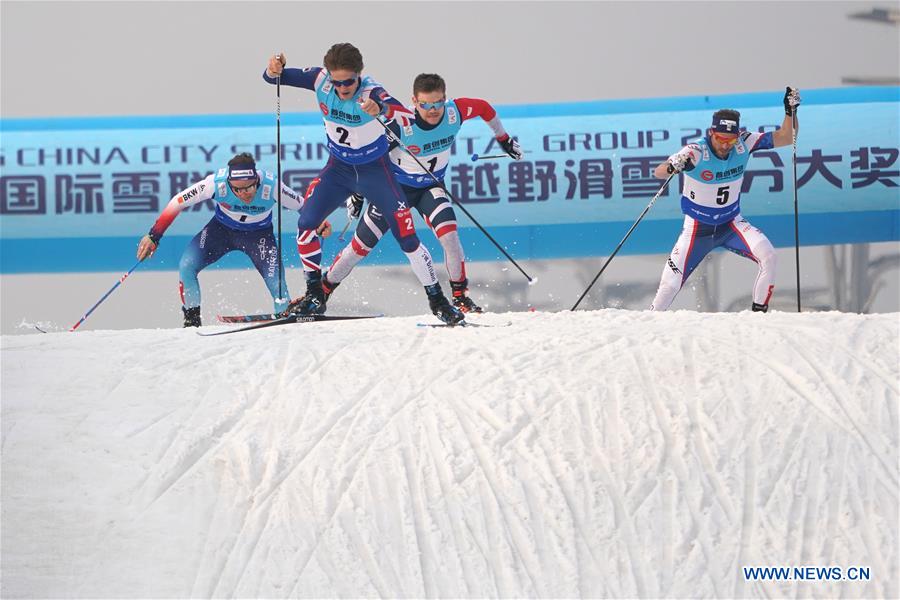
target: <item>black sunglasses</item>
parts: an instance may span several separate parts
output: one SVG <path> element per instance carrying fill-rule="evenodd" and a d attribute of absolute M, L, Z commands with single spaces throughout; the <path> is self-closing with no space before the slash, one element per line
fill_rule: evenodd
<path fill-rule="evenodd" d="M 358 79 L 358 75 L 348 79 L 344 80 L 339 80 L 333 79 L 329 74 L 329 78 L 332 84 L 337 87 L 349 87 L 353 85 Z"/>
<path fill-rule="evenodd" d="M 240 192 L 248 191 L 258 187 L 259 185 L 259 180 L 257 179 L 248 185 L 240 187 L 236 186 L 229 181 L 229 185 L 234 193 L 237 194 Z"/>

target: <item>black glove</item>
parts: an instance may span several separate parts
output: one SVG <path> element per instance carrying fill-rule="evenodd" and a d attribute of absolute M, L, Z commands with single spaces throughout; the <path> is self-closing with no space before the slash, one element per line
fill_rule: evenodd
<path fill-rule="evenodd" d="M 798 90 L 787 86 L 784 98 L 785 115 L 789 116 L 793 116 L 801 102 L 801 98 Z"/>
<path fill-rule="evenodd" d="M 354 193 L 346 199 L 346 204 L 348 219 L 352 221 L 360 216 L 364 201 L 364 197 Z"/>
<path fill-rule="evenodd" d="M 498 140 L 502 148 L 507 155 L 514 160 L 519 160 L 523 157 L 523 153 L 517 141 L 510 136 L 509 136 L 504 140 Z"/>

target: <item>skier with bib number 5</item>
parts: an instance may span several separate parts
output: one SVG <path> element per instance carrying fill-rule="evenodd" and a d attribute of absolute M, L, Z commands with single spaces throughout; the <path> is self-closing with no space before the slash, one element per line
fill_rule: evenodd
<path fill-rule="evenodd" d="M 753 287 L 751 310 L 765 313 L 774 288 L 776 256 L 773 246 L 765 235 L 740 215 L 740 197 L 746 164 L 753 152 L 791 145 L 796 112 L 801 100 L 798 90 L 788 87 L 783 98 L 785 117 L 779 129 L 764 133 L 741 131 L 739 111 L 727 109 L 716 111 L 705 137 L 690 143 L 656 167 L 654 176 L 663 180 L 673 174 L 684 173 L 681 207 L 685 217 L 682 231 L 663 269 L 659 286 L 650 310 L 667 310 L 688 278 L 706 255 L 716 247 L 721 247 L 752 260 L 758 264 L 758 274 Z"/>

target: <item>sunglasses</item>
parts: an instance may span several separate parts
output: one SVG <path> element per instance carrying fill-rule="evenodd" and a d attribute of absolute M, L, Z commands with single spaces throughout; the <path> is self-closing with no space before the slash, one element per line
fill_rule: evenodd
<path fill-rule="evenodd" d="M 234 185 L 229 182 L 232 191 L 236 194 L 252 190 L 258 187 L 259 183 L 258 180 L 252 182 L 248 185 L 240 187 Z"/>
<path fill-rule="evenodd" d="M 419 102 L 417 103 L 420 108 L 424 110 L 440 109 L 445 106 L 446 100 L 442 100 L 435 102 Z"/>
<path fill-rule="evenodd" d="M 738 136 L 732 136 L 721 134 L 717 132 L 713 132 L 712 135 L 713 139 L 722 144 L 733 146 L 738 142 Z"/>
<path fill-rule="evenodd" d="M 345 80 L 339 80 L 333 79 L 329 74 L 329 78 L 332 84 L 336 87 L 349 87 L 356 83 L 359 77 L 357 74 L 353 77 Z"/>

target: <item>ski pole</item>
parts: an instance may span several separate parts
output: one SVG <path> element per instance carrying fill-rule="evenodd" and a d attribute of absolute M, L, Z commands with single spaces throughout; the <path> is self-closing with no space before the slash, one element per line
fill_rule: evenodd
<path fill-rule="evenodd" d="M 508 154 L 484 155 L 480 155 L 476 153 L 471 155 L 471 160 L 474 162 L 480 160 L 492 159 L 499 158 L 510 158 Z M 528 151 L 524 151 L 523 154 L 528 154 Z"/>
<path fill-rule="evenodd" d="M 793 165 L 794 209 L 795 241 L 796 274 L 797 288 L 797 312 L 801 312 L 800 270 L 799 241 L 799 216 L 798 199 L 797 176 L 797 120 L 796 109 L 795 107 L 792 116 L 792 161 Z"/>
<path fill-rule="evenodd" d="M 466 215 L 481 231 L 502 253 L 526 278 L 532 286 L 538 279 L 530 277 L 508 253 L 486 230 L 463 205 L 456 200 L 450 193 L 445 184 L 434 175 L 388 127 L 380 118 L 374 119 L 381 124 L 385 131 L 388 138 L 395 143 L 401 148 L 441 187 L 453 204 L 460 208 Z"/>
<path fill-rule="evenodd" d="M 575 310 L 592 287 L 599 278 L 628 238 L 638 225 L 665 189 L 675 173 L 671 173 L 668 177 L 632 226 L 596 275 L 571 309 L 571 312 Z"/>
<path fill-rule="evenodd" d="M 352 223 L 352 219 L 348 219 L 347 223 L 342 230 L 339 236 L 338 240 L 344 243 L 345 239 L 344 237 L 349 228 L 350 224 Z"/>
<path fill-rule="evenodd" d="M 101 297 L 99 301 L 92 306 L 85 314 L 70 330 L 70 332 L 74 332 L 88 317 L 101 303 L 105 301 L 108 296 L 124 281 L 141 263 L 144 259 L 140 259 L 129 271 L 119 278 L 119 280 Z"/>
<path fill-rule="evenodd" d="M 281 75 L 280 72 L 276 78 L 276 123 L 277 173 L 277 237 L 276 237 L 278 257 L 279 283 L 279 301 L 283 300 L 283 287 L 284 277 L 282 243 L 282 181 L 281 158 L 280 128 L 281 96 L 280 89 Z M 281 61 L 281 54 L 276 54 L 276 60 Z"/>

